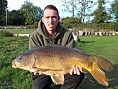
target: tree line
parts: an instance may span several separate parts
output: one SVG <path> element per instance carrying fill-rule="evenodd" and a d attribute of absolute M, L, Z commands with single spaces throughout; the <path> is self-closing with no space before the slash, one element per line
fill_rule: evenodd
<path fill-rule="evenodd" d="M 42 9 L 39 7 L 33 5 L 33 3 L 26 1 L 24 3 L 19 10 L 15 10 L 9 11 L 7 10 L 7 6 L 4 6 L 6 9 L 3 10 L 3 12 L 0 11 L 1 12 L 0 17 L 1 17 L 0 21 L 0 25 L 5 26 L 6 24 L 6 18 L 7 20 L 8 25 L 12 26 L 16 25 L 14 26 L 25 25 L 32 25 L 37 24 L 37 22 L 41 19 L 42 13 Z M 1 2 L 0 3 L 4 2 L 6 0 L 0 0 Z M 2 5 L 1 3 L 0 5 Z M 7 14 L 6 13 L 7 11 Z M 7 16 L 7 19 L 6 17 Z"/>
<path fill-rule="evenodd" d="M 76 29 L 81 28 L 79 29 L 88 28 L 95 28 L 99 30 L 100 29 L 107 29 L 118 30 L 118 0 L 113 0 L 115 1 L 110 2 L 107 0 L 60 0 L 62 1 L 62 5 L 64 8 L 64 10 L 70 12 L 72 15 L 73 16 L 61 18 L 61 22 L 65 27 L 70 28 L 74 28 Z M 37 25 L 39 20 L 41 19 L 42 13 L 43 11 L 41 7 L 35 6 L 34 6 L 32 2 L 25 1 L 24 3 L 19 10 L 15 10 L 9 11 L 7 7 L 7 3 L 10 3 L 6 0 L 0 0 L 0 26 L 4 26 L 8 25 L 12 26 L 27 25 Z M 107 6 L 108 3 L 110 3 L 110 7 Z"/>

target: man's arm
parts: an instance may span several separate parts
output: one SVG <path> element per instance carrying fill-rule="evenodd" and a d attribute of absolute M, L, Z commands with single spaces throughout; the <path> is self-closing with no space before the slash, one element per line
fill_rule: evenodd
<path fill-rule="evenodd" d="M 30 35 L 29 42 L 29 48 L 31 48 L 35 46 L 41 46 L 40 40 L 40 36 L 39 38 L 36 33 L 38 33 L 36 31 L 34 32 Z"/>

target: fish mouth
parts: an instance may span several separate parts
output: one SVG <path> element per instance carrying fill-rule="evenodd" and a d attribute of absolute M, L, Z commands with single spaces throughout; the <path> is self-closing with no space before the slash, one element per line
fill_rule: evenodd
<path fill-rule="evenodd" d="M 16 64 L 13 60 L 12 65 L 13 66 L 11 67 L 16 68 Z"/>

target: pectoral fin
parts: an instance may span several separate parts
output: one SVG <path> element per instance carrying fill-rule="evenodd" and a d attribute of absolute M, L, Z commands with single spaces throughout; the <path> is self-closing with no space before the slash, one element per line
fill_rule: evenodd
<path fill-rule="evenodd" d="M 64 75 L 60 74 L 53 74 L 55 75 L 51 75 L 51 77 L 52 81 L 56 84 L 64 84 Z"/>
<path fill-rule="evenodd" d="M 44 72 L 49 70 L 50 69 L 46 69 L 33 67 L 30 69 L 30 72 L 38 72 L 36 73 L 40 72 Z"/>

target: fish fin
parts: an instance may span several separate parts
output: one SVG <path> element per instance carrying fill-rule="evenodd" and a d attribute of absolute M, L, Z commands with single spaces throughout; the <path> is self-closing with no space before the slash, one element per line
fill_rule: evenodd
<path fill-rule="evenodd" d="M 107 85 L 109 84 L 104 71 L 102 70 L 95 64 L 93 67 L 94 68 L 90 70 L 92 71 L 89 71 L 94 78 L 101 84 L 105 86 L 109 86 Z"/>
<path fill-rule="evenodd" d="M 44 72 L 49 70 L 51 69 L 49 69 L 37 68 L 37 71 Z"/>
<path fill-rule="evenodd" d="M 62 72 L 62 70 L 56 69 L 46 69 L 42 68 L 32 67 L 30 70 L 30 72 L 35 72 L 44 74 L 48 75 L 55 74 L 60 74 L 58 73 Z"/>
<path fill-rule="evenodd" d="M 90 72 L 95 79 L 101 84 L 105 86 L 109 86 L 107 85 L 109 84 L 105 74 L 105 71 L 111 71 L 113 68 L 112 63 L 104 58 L 103 57 L 95 56 L 90 56 L 90 59 L 93 60 L 94 60 L 92 67 L 89 72 Z"/>
<path fill-rule="evenodd" d="M 35 67 L 32 67 L 30 70 L 30 72 L 44 72 L 50 70 L 48 69 L 39 68 Z"/>
<path fill-rule="evenodd" d="M 50 75 L 52 80 L 55 84 L 64 84 L 64 75 L 60 74 L 53 74 L 55 75 Z"/>
<path fill-rule="evenodd" d="M 100 68 L 105 71 L 109 71 L 113 70 L 113 66 L 111 62 L 102 57 L 97 56 L 93 56 L 97 62 L 97 64 L 99 67 Z"/>

